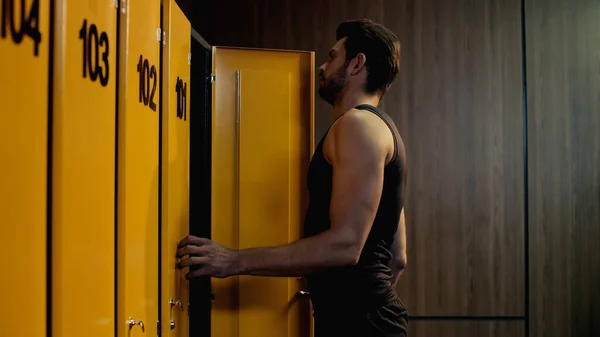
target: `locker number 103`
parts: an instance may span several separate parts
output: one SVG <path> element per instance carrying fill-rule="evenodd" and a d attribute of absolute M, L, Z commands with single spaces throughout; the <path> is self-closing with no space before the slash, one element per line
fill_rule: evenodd
<path fill-rule="evenodd" d="M 109 76 L 109 41 L 106 32 L 99 33 L 95 24 L 91 24 L 88 30 L 88 23 L 85 18 L 79 33 L 79 39 L 83 40 L 82 56 L 83 78 L 87 77 L 89 71 L 89 77 L 93 83 L 99 79 L 102 86 L 106 86 L 108 84 Z M 102 61 L 99 60 L 101 55 Z"/>
<path fill-rule="evenodd" d="M 20 44 L 25 36 L 29 36 L 34 41 L 34 55 L 38 57 L 39 51 L 39 44 L 41 41 L 41 34 L 39 30 L 39 0 L 33 0 L 32 4 L 28 11 L 27 10 L 25 4 L 25 0 L 2 0 L 0 31 L 0 36 L 2 39 L 6 39 L 9 29 L 13 43 Z M 17 3 L 20 8 L 16 10 Z M 17 13 L 19 13 L 19 17 L 15 17 Z"/>

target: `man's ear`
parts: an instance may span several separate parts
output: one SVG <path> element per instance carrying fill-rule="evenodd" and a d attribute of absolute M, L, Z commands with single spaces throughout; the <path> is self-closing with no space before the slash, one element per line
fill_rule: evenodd
<path fill-rule="evenodd" d="M 351 63 L 352 67 L 351 71 L 351 75 L 356 75 L 360 73 L 363 68 L 365 68 L 366 62 L 366 57 L 367 56 L 362 53 L 358 53 Z"/>

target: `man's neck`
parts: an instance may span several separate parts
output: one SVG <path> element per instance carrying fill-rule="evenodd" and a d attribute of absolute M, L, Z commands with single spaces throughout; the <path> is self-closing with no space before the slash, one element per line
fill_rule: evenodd
<path fill-rule="evenodd" d="M 342 96 L 333 106 L 333 111 L 332 116 L 333 120 L 338 118 L 355 107 L 362 104 L 366 104 L 371 105 L 377 107 L 381 98 L 377 95 L 371 95 L 362 93 L 360 94 L 347 94 Z"/>

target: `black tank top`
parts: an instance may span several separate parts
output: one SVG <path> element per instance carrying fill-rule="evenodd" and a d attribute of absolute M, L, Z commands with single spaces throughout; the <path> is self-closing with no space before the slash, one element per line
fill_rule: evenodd
<path fill-rule="evenodd" d="M 392 274 L 389 265 L 392 255 L 391 246 L 398 226 L 400 214 L 403 204 L 403 189 L 405 177 L 404 159 L 405 153 L 403 142 L 392 119 L 385 113 L 370 105 L 360 105 L 354 108 L 370 111 L 382 119 L 392 132 L 395 142 L 393 159 L 385 166 L 382 194 L 375 219 L 357 265 L 330 269 L 307 276 L 307 283 L 315 315 L 344 311 L 354 313 L 376 308 L 396 298 L 395 292 L 391 285 Z M 332 190 L 333 168 L 323 155 L 323 145 L 329 131 L 329 129 L 319 142 L 309 166 L 307 180 L 310 200 L 304 224 L 304 236 L 309 237 L 330 229 L 330 205 Z"/>

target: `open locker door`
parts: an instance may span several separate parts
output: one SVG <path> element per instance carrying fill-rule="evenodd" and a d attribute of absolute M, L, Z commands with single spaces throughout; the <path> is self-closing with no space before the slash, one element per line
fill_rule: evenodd
<path fill-rule="evenodd" d="M 241 249 L 260 246 L 270 246 L 286 244 L 301 239 L 303 221 L 308 199 L 305 177 L 314 146 L 314 52 L 309 52 L 213 47 L 212 122 L 212 153 L 211 238 L 228 247 Z M 309 299 L 298 295 L 305 285 L 302 279 L 292 278 L 239 276 L 225 279 L 212 279 L 213 300 L 211 314 L 211 337 L 283 336 L 308 337 L 313 332 Z"/>

